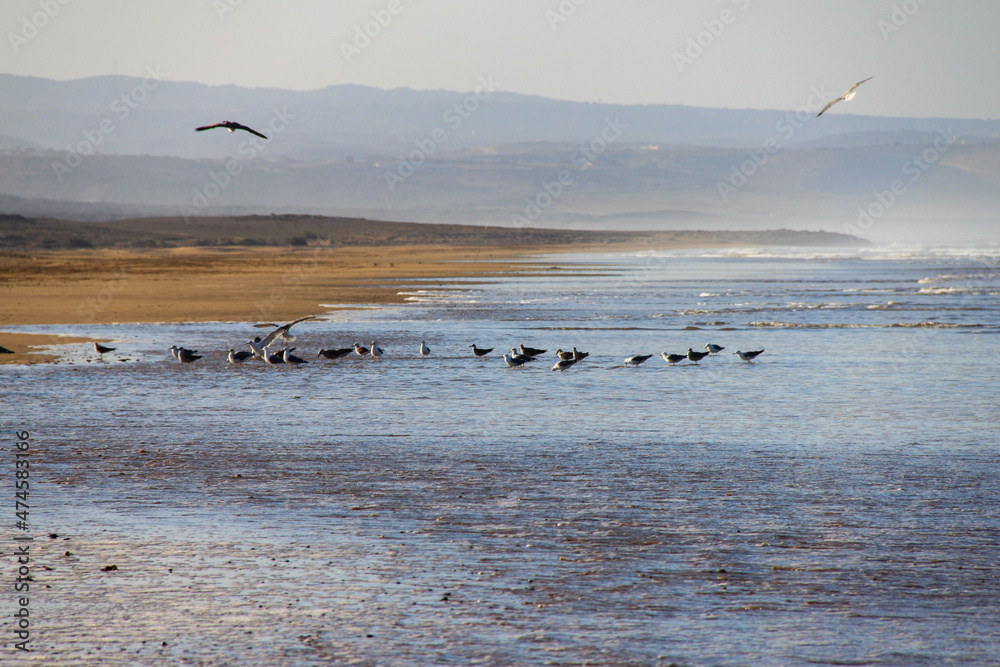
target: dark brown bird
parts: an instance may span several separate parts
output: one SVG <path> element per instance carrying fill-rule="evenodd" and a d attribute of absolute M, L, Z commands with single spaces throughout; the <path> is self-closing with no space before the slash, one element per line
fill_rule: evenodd
<path fill-rule="evenodd" d="M 478 348 L 474 342 L 470 347 L 473 347 L 473 352 L 476 357 L 482 357 L 492 352 L 494 348 L 488 348 L 484 349 L 482 348 Z"/>
<path fill-rule="evenodd" d="M 95 342 L 94 344 L 94 348 L 97 353 L 102 355 L 105 353 L 116 350 L 116 348 L 111 347 L 103 346 Z"/>
<path fill-rule="evenodd" d="M 322 356 L 327 359 L 333 360 L 350 353 L 354 351 L 354 347 L 350 348 L 341 348 L 321 349 L 316 356 Z"/>
<path fill-rule="evenodd" d="M 199 127 L 194 130 L 197 132 L 218 128 L 225 128 L 231 133 L 237 130 L 242 130 L 267 140 L 265 135 L 256 131 L 249 127 L 232 121 L 223 121 L 225 122 Z"/>

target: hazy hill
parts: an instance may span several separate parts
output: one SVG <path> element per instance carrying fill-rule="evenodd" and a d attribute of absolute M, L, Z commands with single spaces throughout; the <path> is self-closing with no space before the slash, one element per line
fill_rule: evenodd
<path fill-rule="evenodd" d="M 304 159 L 341 159 L 348 155 L 367 156 L 383 153 L 393 157 L 413 149 L 415 141 L 427 139 L 436 128 L 446 133 L 442 151 L 472 146 L 541 141 L 587 143 L 599 136 L 607 120 L 619 119 L 624 126 L 621 141 L 638 144 L 756 147 L 771 137 L 789 145 L 851 134 L 856 142 L 886 143 L 902 132 L 927 137 L 943 129 L 965 138 L 1000 138 L 1000 121 L 886 118 L 831 114 L 818 123 L 806 113 L 803 121 L 788 122 L 788 110 L 709 109 L 683 106 L 587 104 L 503 92 L 502 85 L 493 92 L 480 88 L 480 101 L 467 92 L 383 90 L 353 85 L 334 86 L 312 91 L 248 88 L 114 76 L 62 81 L 0 74 L 0 133 L 55 149 L 75 148 L 106 121 L 113 125 L 111 132 L 102 132 L 98 152 L 140 155 L 161 155 L 191 158 L 222 158 L 232 153 L 232 140 L 223 130 L 212 136 L 194 134 L 193 127 L 227 119 L 238 120 L 273 136 L 268 155 Z M 285 114 L 289 125 L 279 133 L 268 133 L 268 126 Z M 465 110 L 454 111 L 455 104 L 466 104 Z"/>
<path fill-rule="evenodd" d="M 186 222 L 176 218 L 148 218 L 94 223 L 0 215 L 0 248 L 9 251 L 27 251 L 47 249 L 114 248 L 137 248 L 207 246 L 313 245 L 332 246 L 462 245 L 467 246 L 547 246 L 572 244 L 661 243 L 672 246 L 738 245 L 749 246 L 854 246 L 867 244 L 864 240 L 841 234 L 784 230 L 712 233 L 688 230 L 652 233 L 635 232 L 584 231 L 392 222 L 361 219 L 293 215 L 205 217 Z"/>

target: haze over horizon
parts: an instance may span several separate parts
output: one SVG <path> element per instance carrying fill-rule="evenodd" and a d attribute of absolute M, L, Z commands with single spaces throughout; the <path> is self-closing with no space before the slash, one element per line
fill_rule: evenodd
<path fill-rule="evenodd" d="M 899 117 L 1000 118 L 1000 98 L 993 94 L 1000 84 L 1000 46 L 993 33 L 1000 20 L 1000 3 L 977 0 L 935 4 L 926 0 L 845 0 L 835 3 L 804 2 L 779 7 L 750 0 L 721 0 L 668 6 L 641 0 L 614 5 L 593 0 L 510 1 L 502 4 L 438 2 L 431 7 L 407 0 L 381 0 L 345 5 L 306 0 L 277 3 L 250 3 L 239 0 L 177 0 L 164 7 L 111 0 L 96 6 L 65 0 L 11 0 L 0 23 L 7 44 L 1 48 L 0 73 L 65 80 L 117 74 L 141 77 L 148 67 L 158 67 L 170 81 L 308 90 L 341 84 L 357 84 L 386 89 L 471 91 L 481 76 L 493 76 L 501 90 L 564 100 L 624 104 L 672 104 L 716 108 L 791 109 L 801 107 L 815 87 L 837 96 L 863 77 L 875 77 L 852 102 L 830 112 Z"/>

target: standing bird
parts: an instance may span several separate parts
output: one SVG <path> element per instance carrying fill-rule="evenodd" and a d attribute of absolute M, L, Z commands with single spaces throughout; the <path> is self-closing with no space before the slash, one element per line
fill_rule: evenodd
<path fill-rule="evenodd" d="M 225 128 L 231 133 L 237 130 L 242 130 L 250 133 L 264 139 L 268 139 L 265 135 L 242 124 L 230 121 L 223 121 L 225 122 L 199 127 L 194 131 L 199 132 L 217 128 Z"/>
<path fill-rule="evenodd" d="M 513 351 L 503 355 L 503 359 L 508 366 L 512 368 L 519 368 L 523 366 L 525 362 L 530 359 L 520 355 L 515 355 Z"/>
<path fill-rule="evenodd" d="M 202 355 L 195 354 L 194 351 L 180 347 L 177 352 L 178 356 L 177 357 L 180 362 L 186 364 L 191 363 L 202 358 Z"/>
<path fill-rule="evenodd" d="M 761 348 L 760 350 L 744 352 L 737 350 L 734 354 L 738 356 L 741 359 L 749 363 L 753 363 L 753 359 L 754 359 L 765 351 Z"/>
<path fill-rule="evenodd" d="M 354 351 L 353 348 L 333 348 L 329 349 L 320 349 L 316 356 L 322 356 L 327 359 L 333 360 L 350 353 L 350 352 Z"/>
<path fill-rule="evenodd" d="M 648 360 L 653 355 L 634 355 L 624 360 L 624 364 L 626 368 L 631 365 L 636 367 Z"/>
<path fill-rule="evenodd" d="M 564 351 L 560 349 L 557 349 L 556 354 L 561 360 L 569 360 L 574 358 L 574 353 L 571 351 Z"/>
<path fill-rule="evenodd" d="M 569 368 L 577 362 L 577 360 L 573 358 L 560 358 L 551 369 L 553 371 L 559 370 L 560 371 L 564 371 Z"/>
<path fill-rule="evenodd" d="M 421 356 L 426 356 L 430 355 L 431 350 L 422 340 L 419 348 L 419 352 Z"/>
<path fill-rule="evenodd" d="M 668 364 L 673 365 L 681 361 L 685 360 L 688 356 L 681 354 L 669 354 L 665 352 L 661 352 L 661 356 Z"/>
<path fill-rule="evenodd" d="M 874 77 L 869 77 L 855 84 L 843 95 L 830 101 L 817 115 L 816 117 L 820 116 L 836 103 L 840 101 L 850 101 L 856 94 L 856 89 L 862 84 Z"/>
<path fill-rule="evenodd" d="M 546 352 L 546 350 L 528 347 L 525 347 L 522 343 L 519 347 L 519 353 L 525 356 L 532 357 L 538 356 Z"/>
<path fill-rule="evenodd" d="M 690 348 L 687 353 L 687 358 L 694 363 L 697 364 L 700 360 L 709 355 L 709 352 L 697 352 Z"/>
<path fill-rule="evenodd" d="M 481 348 L 477 348 L 476 344 L 474 343 L 469 347 L 473 347 L 473 352 L 476 357 L 483 357 L 492 352 L 494 348 L 487 348 L 485 349 Z"/>
<path fill-rule="evenodd" d="M 236 365 L 243 362 L 250 357 L 254 356 L 254 352 L 242 350 L 237 352 L 232 347 L 228 351 L 228 361 L 232 364 Z"/>
<path fill-rule="evenodd" d="M 585 358 L 591 353 L 587 352 L 581 352 L 577 350 L 575 346 L 572 348 L 573 358 L 577 361 L 583 360 Z"/>
<path fill-rule="evenodd" d="M 726 348 L 712 343 L 706 343 L 705 348 L 708 351 L 713 354 L 717 354 Z"/>
<path fill-rule="evenodd" d="M 284 356 L 284 350 L 273 353 L 266 349 L 263 349 L 263 360 L 269 365 L 279 365 L 285 363 Z"/>
<path fill-rule="evenodd" d="M 94 348 L 97 353 L 101 355 L 108 352 L 116 350 L 116 348 L 104 346 L 99 344 L 95 342 L 94 344 Z"/>
<path fill-rule="evenodd" d="M 384 350 L 377 345 L 376 341 L 372 341 L 370 351 L 371 356 L 376 359 L 380 358 L 384 354 Z"/>
<path fill-rule="evenodd" d="M 370 351 L 368 348 L 361 346 L 356 342 L 353 347 L 355 353 L 360 356 L 364 356 L 368 355 Z"/>
<path fill-rule="evenodd" d="M 310 363 L 309 362 L 291 353 L 295 348 L 285 349 L 283 352 L 283 361 L 287 364 L 295 366 L 302 364 Z"/>

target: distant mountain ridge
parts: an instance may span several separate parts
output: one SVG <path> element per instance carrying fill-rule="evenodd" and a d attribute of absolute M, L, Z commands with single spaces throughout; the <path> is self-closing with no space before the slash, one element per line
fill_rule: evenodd
<path fill-rule="evenodd" d="M 221 137 L 194 136 L 193 127 L 229 119 L 264 129 L 277 113 L 291 116 L 288 126 L 272 143 L 268 158 L 329 159 L 380 154 L 395 158 L 438 129 L 445 133 L 442 152 L 476 146 L 540 141 L 589 143 L 599 137 L 605 121 L 617 118 L 625 127 L 621 139 L 630 143 L 722 147 L 756 147 L 771 137 L 789 146 L 851 134 L 864 145 L 890 143 L 884 133 L 932 134 L 944 128 L 967 139 L 1000 139 L 1000 120 L 914 119 L 831 114 L 814 123 L 813 114 L 779 110 L 715 109 L 670 105 L 624 105 L 581 103 L 505 92 L 501 83 L 484 78 L 475 92 L 419 91 L 404 88 L 384 90 L 355 85 L 340 85 L 309 91 L 220 86 L 170 81 L 161 70 L 151 67 L 145 77 L 106 76 L 67 81 L 0 74 L 0 133 L 55 150 L 72 149 L 91 138 L 97 152 L 206 159 L 226 157 L 233 145 Z"/>

